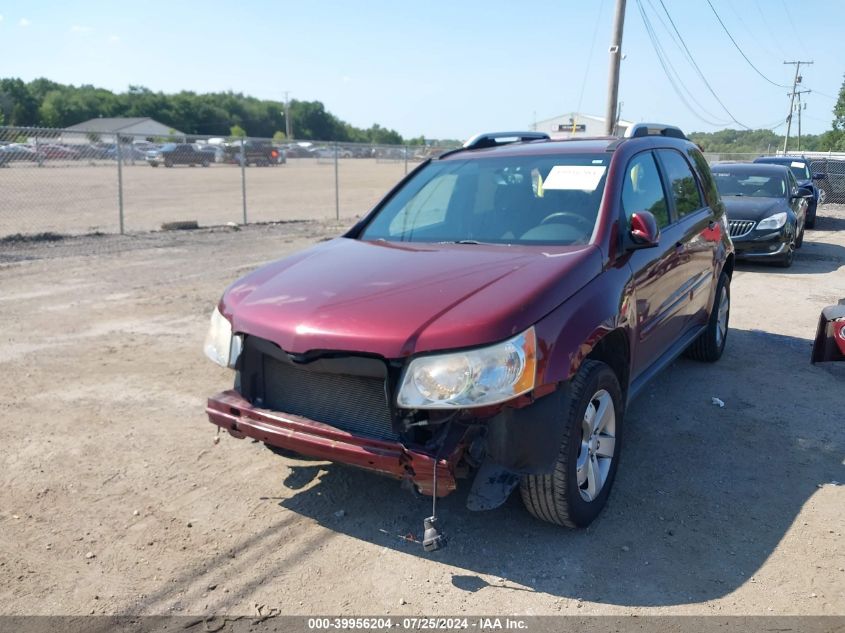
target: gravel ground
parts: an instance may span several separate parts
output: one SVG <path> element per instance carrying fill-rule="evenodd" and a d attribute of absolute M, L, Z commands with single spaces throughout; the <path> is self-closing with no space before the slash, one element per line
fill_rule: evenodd
<path fill-rule="evenodd" d="M 53 232 L 62 234 L 119 233 L 118 176 L 115 163 L 95 166 L 68 162 L 52 162 L 39 169 L 31 164 L 15 163 L 0 172 L 0 236 Z M 367 212 L 405 173 L 404 161 L 383 162 L 376 159 L 340 159 L 336 181 L 333 163 L 311 159 L 291 159 L 287 165 L 261 168 L 251 167 L 245 170 L 247 216 L 250 223 L 298 219 L 321 220 L 335 216 L 338 210 L 341 218 L 350 218 Z M 197 220 L 202 227 L 244 221 L 240 166 L 216 164 L 206 169 L 196 167 L 152 168 L 142 163 L 124 166 L 122 175 L 125 230 L 130 231 L 158 230 L 163 223 L 182 220 Z M 413 169 L 419 163 L 409 161 L 408 170 Z"/>
<path fill-rule="evenodd" d="M 730 335 L 724 358 L 713 366 L 680 359 L 651 384 L 628 412 L 625 453 L 606 512 L 586 531 L 568 531 L 532 520 L 515 496 L 499 510 L 475 515 L 464 508 L 468 481 L 439 507 L 451 545 L 431 556 L 402 536 L 419 535 L 430 502 L 413 498 L 393 481 L 332 464 L 281 459 L 256 443 L 223 435 L 217 445 L 203 409 L 206 396 L 231 385 L 232 375 L 205 360 L 200 350 L 210 311 L 227 283 L 260 264 L 341 232 L 341 225 L 305 222 L 189 232 L 74 238 L 53 242 L 0 244 L 0 362 L 6 386 L 0 395 L 0 614 L 256 614 L 256 605 L 304 614 L 845 614 L 844 480 L 845 367 L 809 365 L 810 348 L 820 309 L 845 296 L 845 206 L 827 205 L 790 270 L 742 264 L 734 276 Z M 712 396 L 724 400 L 724 409 L 711 404 Z M 173 172 L 149 169 L 156 178 Z"/>

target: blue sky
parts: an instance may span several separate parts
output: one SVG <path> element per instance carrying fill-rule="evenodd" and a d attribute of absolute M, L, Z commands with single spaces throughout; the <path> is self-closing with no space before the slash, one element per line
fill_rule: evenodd
<path fill-rule="evenodd" d="M 31 79 L 42 76 L 64 83 L 87 83 L 120 91 L 135 83 L 166 92 L 231 90 L 265 98 L 283 99 L 285 89 L 296 99 L 322 101 L 330 112 L 359 127 L 378 123 L 408 136 L 464 138 L 480 130 L 527 128 L 534 120 L 576 111 L 604 114 L 609 42 L 614 0 L 508 2 L 463 0 L 417 2 L 359 1 L 272 2 L 268 1 L 130 2 L 81 0 L 76 2 L 0 1 L 0 75 Z M 805 99 L 803 130 L 811 134 L 829 129 L 834 103 L 845 73 L 845 2 L 841 0 L 710 0 L 741 48 L 762 73 L 777 84 L 791 84 L 794 67 L 783 65 L 784 60 L 815 60 L 815 64 L 802 70 L 805 88 L 815 89 Z M 660 42 L 689 92 L 686 98 L 697 112 L 693 115 L 676 95 L 658 63 L 635 0 L 628 0 L 620 92 L 623 119 L 677 123 L 689 132 L 737 127 L 705 86 L 674 41 L 660 0 L 642 0 Z M 784 120 L 788 109 L 787 89 L 767 83 L 742 58 L 717 21 L 706 0 L 662 0 L 706 80 L 735 120 L 751 127 L 772 127 Z"/>

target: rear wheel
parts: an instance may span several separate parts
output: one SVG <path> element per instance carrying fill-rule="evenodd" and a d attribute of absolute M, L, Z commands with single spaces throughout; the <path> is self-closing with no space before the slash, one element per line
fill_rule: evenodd
<path fill-rule="evenodd" d="M 724 350 L 728 333 L 730 309 L 730 278 L 724 270 L 720 275 L 717 286 L 712 309 L 705 329 L 699 336 L 685 351 L 685 355 L 695 360 L 707 362 L 715 362 L 720 358 Z"/>
<path fill-rule="evenodd" d="M 525 507 L 535 518 L 571 528 L 586 527 L 596 518 L 605 505 L 614 480 L 621 448 L 623 412 L 623 403 L 621 389 L 616 375 L 607 364 L 597 361 L 589 360 L 584 362 L 572 382 L 569 409 L 560 413 L 566 417 L 564 435 L 553 472 L 549 474 L 524 476 L 521 481 L 520 492 Z"/>

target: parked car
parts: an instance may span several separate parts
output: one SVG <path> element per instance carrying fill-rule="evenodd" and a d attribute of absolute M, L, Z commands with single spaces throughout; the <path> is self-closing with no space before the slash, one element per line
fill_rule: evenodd
<path fill-rule="evenodd" d="M 238 164 L 243 160 L 246 167 L 251 165 L 262 166 L 270 166 L 278 164 L 279 154 L 279 150 L 268 141 L 248 139 L 244 143 L 242 149 L 240 141 L 227 143 L 224 148 L 224 162 Z"/>
<path fill-rule="evenodd" d="M 193 166 L 197 164 L 207 168 L 214 159 L 209 153 L 198 150 L 195 145 L 186 143 L 168 143 L 156 150 L 151 150 L 146 153 L 146 159 L 152 167 L 157 167 L 161 165 L 168 167 L 181 164 Z"/>
<path fill-rule="evenodd" d="M 211 397 L 206 408 L 210 421 L 238 437 L 252 437 L 277 450 L 345 463 L 394 477 L 426 495 L 443 496 L 456 489 L 456 478 L 476 473 L 467 504 L 477 510 L 497 507 L 518 487 L 527 510 L 539 519 L 570 527 L 589 526 L 605 504 L 615 477 L 623 441 L 624 411 L 647 382 L 683 352 L 702 361 L 718 361 L 727 341 L 734 254 L 723 206 L 705 158 L 677 127 L 636 123 L 627 137 L 556 141 L 537 131 L 478 135 L 461 148 L 422 163 L 345 235 L 262 267 L 230 285 L 213 311 L 204 349 L 210 360 L 236 371 L 234 388 Z M 442 545 L 433 517 L 427 518 L 424 545 L 429 551 Z"/>
<path fill-rule="evenodd" d="M 80 151 L 57 144 L 39 144 L 37 150 L 44 159 L 78 160 L 81 156 Z"/>
<path fill-rule="evenodd" d="M 13 143 L 0 147 L 0 166 L 5 166 L 12 162 L 18 162 L 23 161 L 34 162 L 38 160 L 38 153 L 29 145 L 21 143 Z"/>
<path fill-rule="evenodd" d="M 812 173 L 810 168 L 811 162 L 803 156 L 767 156 L 755 158 L 754 163 L 762 163 L 783 165 L 789 168 L 796 180 L 799 187 L 806 188 L 812 193 L 812 197 L 808 199 L 808 205 L 806 226 L 811 229 L 815 226 L 817 207 L 824 199 L 820 200 L 822 189 L 815 183 L 826 178 L 825 173 Z"/>
<path fill-rule="evenodd" d="M 786 166 L 760 163 L 720 163 L 712 167 L 712 172 L 726 209 L 730 228 L 730 233 L 738 258 L 756 259 L 772 262 L 785 267 L 791 266 L 794 259 L 794 251 L 802 246 L 807 215 L 808 201 L 814 195 L 807 188 L 799 187 L 792 172 Z"/>
<path fill-rule="evenodd" d="M 821 313 L 814 342 L 811 358 L 812 363 L 836 361 L 845 361 L 845 299 L 841 299 L 838 304 L 825 307 Z"/>
<path fill-rule="evenodd" d="M 207 153 L 211 162 L 221 163 L 225 161 L 225 151 L 223 146 L 218 144 L 214 145 L 208 144 L 197 144 L 196 147 L 199 151 Z"/>
<path fill-rule="evenodd" d="M 305 145 L 297 143 L 292 143 L 285 146 L 284 151 L 287 157 L 292 158 L 311 158 L 315 157 L 313 150 L 310 144 Z"/>

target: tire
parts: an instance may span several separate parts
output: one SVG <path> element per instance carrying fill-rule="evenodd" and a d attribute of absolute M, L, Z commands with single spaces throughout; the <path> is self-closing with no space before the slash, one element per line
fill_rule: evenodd
<path fill-rule="evenodd" d="M 553 472 L 549 474 L 523 476 L 520 483 L 520 494 L 527 511 L 538 519 L 570 528 L 586 527 L 596 518 L 605 505 L 615 477 L 622 445 L 623 400 L 618 378 L 609 366 L 599 361 L 588 360 L 583 363 L 572 382 L 569 410 L 560 412 L 566 417 L 564 435 Z M 589 425 L 595 433 L 587 442 L 583 441 L 585 428 Z M 601 417 L 597 410 L 610 414 Z M 592 417 L 588 417 L 588 409 L 592 409 Z M 608 452 L 608 444 L 612 439 L 612 446 Z"/>
<path fill-rule="evenodd" d="M 686 349 L 684 354 L 688 357 L 703 362 L 714 362 L 721 358 L 726 342 L 729 329 L 730 303 L 730 278 L 724 270 L 720 275 L 714 298 L 714 303 L 705 329 L 693 343 Z"/>
<path fill-rule="evenodd" d="M 808 209 L 806 220 L 805 218 L 805 228 L 814 228 L 816 223 L 816 217 L 818 208 L 819 200 L 816 204 L 811 213 Z M 803 238 L 803 232 L 802 235 Z"/>
<path fill-rule="evenodd" d="M 173 163 L 169 161 L 164 161 L 164 166 L 167 168 L 171 168 L 173 167 Z"/>
<path fill-rule="evenodd" d="M 204 160 L 201 164 L 202 167 L 205 168 L 209 167 L 210 163 L 208 160 Z"/>
<path fill-rule="evenodd" d="M 158 163 L 150 163 L 151 167 L 156 168 L 158 167 Z"/>
<path fill-rule="evenodd" d="M 792 240 L 781 259 L 776 262 L 776 265 L 783 268 L 789 268 L 792 266 L 794 259 L 794 252 L 796 247 L 796 243 L 794 239 Z"/>
<path fill-rule="evenodd" d="M 805 228 L 802 227 L 801 231 L 796 240 L 795 241 L 795 249 L 798 249 L 802 247 L 804 238 Z"/>

